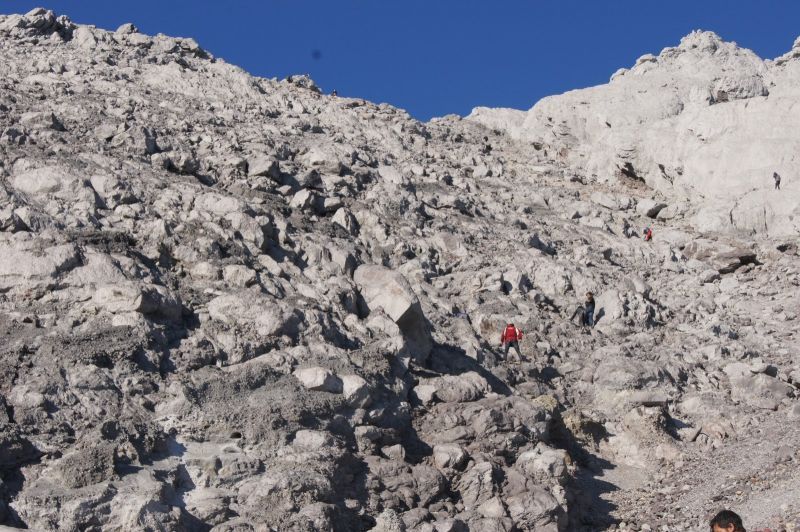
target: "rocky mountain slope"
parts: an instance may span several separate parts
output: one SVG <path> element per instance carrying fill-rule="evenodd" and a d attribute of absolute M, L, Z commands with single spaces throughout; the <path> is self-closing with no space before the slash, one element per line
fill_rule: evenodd
<path fill-rule="evenodd" d="M 528 112 L 478 108 L 470 118 L 508 132 L 516 138 L 536 144 L 576 172 L 606 183 L 632 178 L 643 182 L 676 205 L 662 214 L 663 220 L 688 212 L 698 230 L 777 236 L 795 236 L 800 230 L 800 190 L 798 148 L 800 63 L 800 39 L 790 52 L 774 60 L 763 61 L 751 51 L 721 40 L 715 33 L 697 31 L 685 37 L 677 47 L 664 48 L 658 56 L 647 54 L 639 58 L 631 69 L 619 69 L 609 84 L 542 99 Z M 773 194 L 773 171 L 783 176 L 783 194 Z"/>
<path fill-rule="evenodd" d="M 753 525 L 797 519 L 797 457 L 800 373 L 798 359 L 800 275 L 796 233 L 775 241 L 704 231 L 677 202 L 667 205 L 641 180 L 596 179 L 556 153 L 494 126 L 450 116 L 423 124 L 391 106 L 323 95 L 309 78 L 260 79 L 213 57 L 192 40 L 140 34 L 132 24 L 111 32 L 76 24 L 41 8 L 24 15 L 0 16 L 0 194 L 0 325 L 3 335 L 0 389 L 0 523 L 39 530 L 294 530 L 459 531 L 671 529 L 701 528 L 708 513 L 725 505 L 740 510 Z M 510 320 L 525 332 L 522 365 L 499 358 L 500 328 Z M 597 293 L 596 327 L 589 331 L 570 319 L 587 289 Z M 657 227 L 654 242 L 639 239 L 644 224 Z"/>

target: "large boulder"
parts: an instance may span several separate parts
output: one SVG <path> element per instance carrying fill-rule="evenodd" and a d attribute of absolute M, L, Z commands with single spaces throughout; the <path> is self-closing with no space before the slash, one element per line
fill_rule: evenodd
<path fill-rule="evenodd" d="M 725 366 L 724 371 L 730 380 L 732 396 L 753 406 L 769 410 L 776 410 L 782 401 L 792 393 L 793 387 L 789 384 L 769 375 L 769 365 L 750 365 L 740 362 L 734 362 Z"/>
<path fill-rule="evenodd" d="M 594 317 L 596 324 L 601 327 L 609 325 L 619 321 L 627 315 L 627 308 L 625 300 L 618 290 L 612 289 L 608 289 L 596 298 L 596 307 Z"/>
<path fill-rule="evenodd" d="M 656 218 L 657 216 L 667 205 L 664 203 L 649 199 L 645 199 L 639 201 L 637 205 L 636 210 L 640 215 L 652 218 Z"/>
<path fill-rule="evenodd" d="M 435 387 L 435 393 L 437 398 L 444 402 L 451 402 L 455 403 L 476 401 L 488 393 L 492 389 L 486 379 L 474 371 L 470 371 L 459 375 L 447 375 L 428 380 L 427 384 Z"/>
<path fill-rule="evenodd" d="M 563 509 L 553 495 L 545 489 L 539 486 L 534 486 L 531 490 L 514 495 L 505 499 L 509 514 L 517 526 L 524 530 L 549 530 L 556 531 L 562 529 L 563 515 Z"/>
<path fill-rule="evenodd" d="M 79 214 L 82 219 L 94 212 L 96 205 L 96 195 L 88 180 L 77 175 L 73 170 L 58 166 L 46 166 L 39 168 L 22 170 L 9 180 L 12 187 L 18 192 L 23 194 L 35 203 L 43 205 L 49 214 L 54 215 L 63 212 L 54 205 L 48 205 L 49 200 L 56 200 L 56 204 L 61 204 L 69 212 Z M 20 163 L 16 166 L 24 169 L 28 164 Z"/>
<path fill-rule="evenodd" d="M 309 367 L 296 370 L 293 374 L 301 383 L 306 389 L 317 391 L 323 391 L 331 393 L 341 393 L 343 389 L 343 384 L 341 379 L 327 369 L 319 367 Z"/>
<path fill-rule="evenodd" d="M 52 282 L 60 275 L 76 267 L 80 261 L 76 248 L 72 245 L 68 244 L 47 247 L 40 251 L 31 243 L 4 242 L 0 244 L 0 290 L 17 289 L 25 289 L 38 284 L 46 284 Z"/>
<path fill-rule="evenodd" d="M 156 285 L 132 282 L 100 286 L 93 295 L 93 302 L 99 307 L 104 309 L 113 314 L 136 312 L 147 315 L 153 315 L 172 320 L 180 318 L 181 314 L 181 304 L 165 287 Z"/>
<path fill-rule="evenodd" d="M 380 309 L 397 324 L 407 341 L 410 351 L 416 360 L 425 360 L 433 347 L 429 323 L 423 312 L 420 304 L 410 285 L 403 275 L 384 267 L 376 265 L 362 265 L 355 270 L 354 279 L 359 288 L 370 311 Z"/>
<path fill-rule="evenodd" d="M 684 248 L 683 253 L 687 258 L 699 260 L 707 263 L 717 270 L 720 274 L 730 273 L 734 271 L 745 264 L 756 262 L 756 252 L 738 245 L 704 239 L 695 239 Z"/>
<path fill-rule="evenodd" d="M 296 336 L 303 321 L 303 314 L 298 310 L 290 307 L 282 302 L 274 300 L 261 294 L 245 291 L 222 295 L 215 298 L 207 304 L 210 317 L 214 320 L 229 326 L 250 327 L 261 337 L 267 337 L 284 335 L 291 336 Z"/>

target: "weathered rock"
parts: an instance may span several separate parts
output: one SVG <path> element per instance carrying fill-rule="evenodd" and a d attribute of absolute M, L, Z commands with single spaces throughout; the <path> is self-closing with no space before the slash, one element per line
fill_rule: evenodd
<path fill-rule="evenodd" d="M 156 285 L 142 285 L 131 282 L 113 285 L 106 285 L 98 287 L 92 298 L 96 305 L 112 313 L 136 312 L 148 315 L 153 315 L 174 320 L 181 317 L 181 304 L 164 287 Z"/>
<path fill-rule="evenodd" d="M 191 39 L 143 35 L 130 24 L 109 32 L 40 10 L 0 18 L 0 317 L 0 470 L 0 522 L 44 530 L 350 530 L 481 531 L 605 529 L 613 519 L 622 528 L 693 528 L 715 504 L 761 508 L 798 482 L 789 451 L 800 445 L 800 433 L 786 418 L 796 417 L 798 312 L 797 210 L 794 151 L 799 45 L 770 63 L 704 32 L 616 74 L 610 85 L 543 99 L 529 112 L 477 110 L 469 120 L 450 115 L 423 124 L 389 105 L 324 95 L 308 77 L 260 79 L 212 57 Z M 520 365 L 503 359 L 499 333 L 510 320 L 524 330 Z M 588 290 L 596 293 L 595 327 L 580 327 L 580 315 L 570 316 Z M 725 498 L 696 484 L 706 478 L 725 479 Z M 655 224 L 654 241 L 641 241 L 641 226 Z M 784 176 L 782 191 L 771 187 L 774 169 Z M 773 526 L 751 514 L 752 527 Z"/>
<path fill-rule="evenodd" d="M 482 397 L 491 390 L 489 385 L 485 378 L 475 372 L 468 372 L 460 375 L 448 375 L 431 380 L 429 385 L 435 387 L 435 394 L 438 399 L 445 402 L 465 402 L 474 401 Z"/>
<path fill-rule="evenodd" d="M 443 469 L 448 468 L 453 468 L 458 469 L 464 465 L 468 456 L 466 452 L 458 444 L 441 444 L 435 446 L 433 450 L 433 458 L 436 466 Z"/>
<path fill-rule="evenodd" d="M 285 335 L 292 336 L 298 334 L 302 321 L 302 316 L 299 311 L 283 305 L 277 304 L 261 295 L 256 293 L 241 292 L 237 294 L 231 294 L 219 296 L 208 303 L 208 311 L 211 318 L 231 326 L 251 325 L 259 336 L 264 337 L 279 335 Z"/>
<path fill-rule="evenodd" d="M 643 216 L 652 218 L 656 218 L 661 211 L 668 206 L 664 203 L 658 202 L 654 200 L 648 199 L 643 199 L 638 202 L 636 208 L 637 212 Z"/>
<path fill-rule="evenodd" d="M 6 290 L 27 285 L 52 282 L 61 274 L 67 272 L 79 264 L 79 260 L 76 248 L 70 244 L 47 247 L 41 251 L 15 247 L 8 243 L 4 244 L 0 243 L 0 285 Z"/>
<path fill-rule="evenodd" d="M 342 380 L 328 370 L 318 367 L 310 367 L 296 370 L 293 374 L 301 383 L 305 387 L 311 390 L 318 391 L 323 391 L 333 393 L 342 393 Z"/>
<path fill-rule="evenodd" d="M 545 444 L 540 442 L 535 449 L 521 454 L 515 463 L 515 467 L 521 470 L 530 478 L 541 483 L 545 483 L 552 479 L 556 479 L 560 482 L 566 482 L 568 478 L 568 468 L 569 458 L 565 450 L 551 448 Z"/>
<path fill-rule="evenodd" d="M 349 403 L 360 408 L 364 408 L 368 406 L 371 401 L 371 388 L 368 382 L 363 378 L 357 375 L 343 375 L 340 379 L 342 382 L 342 393 Z"/>
<path fill-rule="evenodd" d="M 712 266 L 721 274 L 731 273 L 743 265 L 752 263 L 756 261 L 756 253 L 751 250 L 725 244 L 704 239 L 697 239 L 689 243 L 683 251 L 687 258 L 696 259 L 707 263 Z"/>
<path fill-rule="evenodd" d="M 419 302 L 410 285 L 403 275 L 380 266 L 370 265 L 362 265 L 355 270 L 354 280 L 359 287 L 370 309 L 380 309 L 397 324 L 409 343 L 409 347 L 415 358 L 423 360 L 428 356 L 432 348 L 429 323 L 422 310 Z"/>
<path fill-rule="evenodd" d="M 562 510 L 558 502 L 550 493 L 539 486 L 535 486 L 529 491 L 506 498 L 505 500 L 509 514 L 517 525 L 528 529 L 547 530 L 548 525 L 552 526 L 552 530 L 560 530 L 559 524 L 563 518 Z"/>
<path fill-rule="evenodd" d="M 753 372 L 751 367 L 742 363 L 735 362 L 725 366 L 724 371 L 728 376 L 731 382 L 733 396 L 749 403 L 756 407 L 771 410 L 776 410 L 782 400 L 790 394 L 793 388 L 787 383 L 761 372 Z"/>
<path fill-rule="evenodd" d="M 461 499 L 464 503 L 465 510 L 470 511 L 475 511 L 481 505 L 492 499 L 499 491 L 499 472 L 497 468 L 489 462 L 480 462 L 464 473 L 461 477 L 456 485 L 456 489 L 459 491 Z"/>
<path fill-rule="evenodd" d="M 280 169 L 278 161 L 270 157 L 262 155 L 257 155 L 247 160 L 248 168 L 248 174 L 250 177 L 263 176 L 269 177 L 277 181 L 280 177 Z"/>

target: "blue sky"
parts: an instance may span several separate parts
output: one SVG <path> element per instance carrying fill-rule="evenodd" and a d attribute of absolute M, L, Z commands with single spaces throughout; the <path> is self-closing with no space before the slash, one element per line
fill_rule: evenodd
<path fill-rule="evenodd" d="M 215 55 L 264 77 L 283 77 L 295 73 L 309 73 L 324 90 L 396 105 L 423 120 L 450 113 L 465 114 L 478 105 L 527 109 L 543 96 L 606 82 L 615 69 L 632 65 L 638 56 L 677 44 L 680 38 L 693 29 L 709 29 L 770 59 L 787 51 L 800 33 L 800 2 L 793 0 L 545 0 L 252 0 L 54 0 L 49 1 L 3 0 L 0 13 L 24 12 L 41 4 L 76 21 L 110 29 L 131 21 L 145 33 L 190 36 Z"/>

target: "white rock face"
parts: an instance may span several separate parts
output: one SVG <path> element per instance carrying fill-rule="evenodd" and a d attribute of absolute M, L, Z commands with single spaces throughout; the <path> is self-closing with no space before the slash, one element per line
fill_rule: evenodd
<path fill-rule="evenodd" d="M 678 48 L 643 57 L 606 86 L 544 100 L 531 112 L 479 109 L 469 121 L 452 115 L 423 124 L 390 105 L 326 95 L 305 75 L 281 80 L 260 79 L 213 57 L 192 39 L 144 35 L 129 23 L 112 32 L 74 23 L 45 9 L 0 18 L 0 527 L 35 530 L 272 530 L 421 531 L 603 530 L 624 522 L 637 530 L 690 530 L 707 521 L 708 507 L 741 508 L 754 530 L 796 521 L 792 487 L 799 483 L 797 460 L 800 383 L 800 267 L 796 234 L 770 240 L 735 229 L 766 223 L 766 235 L 781 234 L 765 201 L 796 197 L 790 171 L 780 191 L 739 186 L 748 168 L 748 141 L 774 156 L 794 118 L 793 74 L 800 47 L 771 64 L 705 33 L 691 36 Z M 500 334 L 509 322 L 522 330 L 521 361 L 505 359 Z M 783 105 L 788 125 L 752 123 L 751 110 L 761 108 L 769 121 Z M 595 327 L 581 326 L 585 293 L 595 293 Z M 716 204 L 725 213 L 726 235 L 716 233 Z M 655 228 L 652 242 L 641 239 L 644 226 Z M 645 179 L 618 177 L 618 166 Z"/>
<path fill-rule="evenodd" d="M 477 108 L 468 119 L 506 131 L 524 141 L 534 143 L 566 163 L 573 171 L 601 181 L 618 182 L 640 180 L 672 201 L 687 199 L 694 205 L 693 224 L 702 231 L 753 232 L 779 237 L 798 234 L 800 194 L 800 165 L 792 156 L 800 146 L 800 111 L 796 108 L 800 63 L 795 50 L 773 61 L 764 61 L 748 50 L 722 40 L 714 33 L 697 31 L 683 38 L 678 46 L 663 49 L 657 56 L 649 54 L 639 59 L 633 68 L 616 73 L 609 84 L 545 98 L 536 104 L 521 121 L 518 113 L 504 109 Z M 774 190 L 772 176 L 777 171 L 783 178 L 781 192 Z"/>
<path fill-rule="evenodd" d="M 398 272 L 394 272 L 384 267 L 369 265 L 362 265 L 355 271 L 354 278 L 355 283 L 359 286 L 369 307 L 382 310 L 395 322 L 409 341 L 413 353 L 416 358 L 423 360 L 427 357 L 431 349 L 431 341 L 428 322 L 424 315 L 418 300 L 407 280 Z"/>
<path fill-rule="evenodd" d="M 297 370 L 293 374 L 302 384 L 302 385 L 310 390 L 319 391 L 323 391 L 333 393 L 342 393 L 342 380 L 328 370 L 318 367 L 311 367 Z"/>

